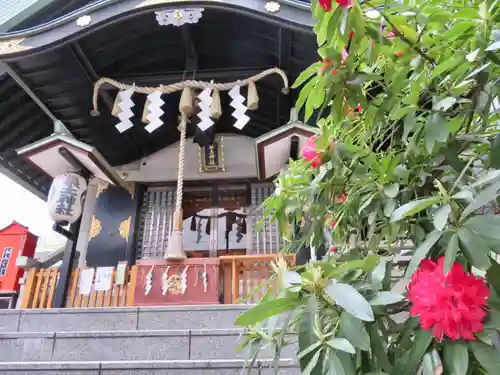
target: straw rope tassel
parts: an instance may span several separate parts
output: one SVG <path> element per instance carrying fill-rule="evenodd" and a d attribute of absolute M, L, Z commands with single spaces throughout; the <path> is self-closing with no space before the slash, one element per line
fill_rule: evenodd
<path fill-rule="evenodd" d="M 277 74 L 281 76 L 284 86 L 281 91 L 285 95 L 289 93 L 289 88 L 288 79 L 284 71 L 278 68 L 272 68 L 264 71 L 247 79 L 234 82 L 224 83 L 212 83 L 192 80 L 184 81 L 165 86 L 155 87 L 144 87 L 125 84 L 107 77 L 102 77 L 95 83 L 92 100 L 93 104 L 92 116 L 97 116 L 100 114 L 98 108 L 98 99 L 99 91 L 102 85 L 107 84 L 111 85 L 121 90 L 133 89 L 134 93 L 149 94 L 155 91 L 159 91 L 165 94 L 171 93 L 183 90 L 184 88 L 199 89 L 211 88 L 213 90 L 226 91 L 230 90 L 235 86 L 248 86 L 252 82 L 256 82 L 272 74 Z"/>
<path fill-rule="evenodd" d="M 256 86 L 254 82 L 250 81 L 248 85 L 247 105 L 246 105 L 249 110 L 254 110 L 258 109 L 259 99 Z"/>

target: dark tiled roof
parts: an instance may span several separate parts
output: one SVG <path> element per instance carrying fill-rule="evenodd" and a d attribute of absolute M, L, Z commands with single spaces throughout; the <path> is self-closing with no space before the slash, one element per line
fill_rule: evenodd
<path fill-rule="evenodd" d="M 121 80 L 153 85 L 170 83 L 182 80 L 187 58 L 187 47 L 180 28 L 159 26 L 153 12 L 127 18 L 91 32 L 80 38 L 46 51 L 9 61 L 9 65 L 27 84 L 56 117 L 61 120 L 78 139 L 95 146 L 111 165 L 118 165 L 137 160 L 177 141 L 179 136 L 177 129 L 178 94 L 165 95 L 163 126 L 151 134 L 144 130 L 144 125 L 140 122 L 143 105 L 137 95 L 134 118 L 135 126 L 121 135 L 115 128 L 117 119 L 111 115 L 105 101 L 100 101 L 101 117 L 89 117 L 93 84 L 97 76 L 108 76 Z M 241 79 L 270 67 L 278 66 L 285 70 L 291 82 L 317 58 L 315 37 L 311 32 L 293 30 L 280 25 L 226 10 L 206 9 L 199 23 L 190 27 L 191 41 L 198 57 L 195 77 L 206 79 L 215 76 L 219 82 Z M 18 157 L 15 150 L 50 134 L 52 130 L 52 122 L 14 81 L 11 77 L 5 75 L 0 78 L 0 163 L 46 194 L 51 181 L 48 177 Z M 257 83 L 260 100 L 259 110 L 248 112 L 251 117 L 250 122 L 241 132 L 233 127 L 232 109 L 228 104 L 227 95 L 221 95 L 224 115 L 216 123 L 217 132 L 238 132 L 255 138 L 287 122 L 290 109 L 296 98 L 296 90 L 286 97 L 280 93 L 281 81 L 278 77 L 270 77 Z M 116 92 L 108 91 L 112 102 Z M 191 71 L 185 78 L 191 78 Z"/>

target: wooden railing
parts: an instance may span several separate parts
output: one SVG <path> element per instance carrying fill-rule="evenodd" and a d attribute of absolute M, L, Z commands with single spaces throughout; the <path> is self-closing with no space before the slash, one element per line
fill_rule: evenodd
<path fill-rule="evenodd" d="M 274 273 L 271 263 L 277 260 L 279 254 L 267 254 L 263 255 L 230 255 L 220 257 L 220 272 L 223 289 L 223 304 L 255 303 L 260 300 L 276 280 L 272 277 Z M 121 307 L 134 305 L 134 295 L 137 279 L 137 266 L 132 266 L 125 276 L 124 282 L 119 286 L 116 282 L 115 273 L 113 273 L 111 288 L 106 291 L 95 291 L 95 279 L 92 283 L 91 293 L 86 295 L 80 293 L 80 275 L 84 269 L 73 269 L 69 283 L 67 295 L 66 307 Z M 48 308 L 52 307 L 56 286 L 60 271 L 56 268 L 43 269 L 33 268 L 28 271 L 20 306 L 22 308 Z M 287 254 L 283 257 L 291 267 L 295 265 L 295 254 Z"/>
<path fill-rule="evenodd" d="M 125 282 L 122 286 L 115 283 L 115 275 L 113 272 L 112 284 L 110 289 L 106 291 L 96 291 L 94 287 L 95 280 L 94 279 L 90 295 L 83 295 L 79 293 L 79 286 L 81 269 L 76 269 L 72 271 L 67 296 L 66 307 L 120 307 L 133 305 L 136 276 L 136 268 L 134 265 L 125 276 Z M 32 268 L 28 272 L 20 307 L 23 308 L 51 308 L 55 292 L 55 288 L 59 275 L 59 270 L 55 268 L 42 269 Z"/>
<path fill-rule="evenodd" d="M 264 255 L 225 256 L 220 257 L 221 270 L 223 289 L 223 304 L 249 303 L 255 303 L 260 300 L 271 286 L 270 281 L 273 274 L 271 263 L 278 258 L 278 254 L 268 254 Z M 290 266 L 295 266 L 295 254 L 287 254 L 283 256 Z"/>

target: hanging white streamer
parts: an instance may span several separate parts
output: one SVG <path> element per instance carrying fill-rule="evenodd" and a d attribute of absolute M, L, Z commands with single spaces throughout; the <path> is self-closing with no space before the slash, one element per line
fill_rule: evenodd
<path fill-rule="evenodd" d="M 116 125 L 116 129 L 121 133 L 133 127 L 131 119 L 133 116 L 133 112 L 131 109 L 135 105 L 132 99 L 132 96 L 134 92 L 134 87 L 126 90 L 118 92 L 119 102 L 118 106 L 120 110 L 117 116 L 121 121 Z"/>
<path fill-rule="evenodd" d="M 147 108 L 148 113 L 146 117 L 149 123 L 145 128 L 149 133 L 151 133 L 163 125 L 163 123 L 161 120 L 161 116 L 165 113 L 161 108 L 165 102 L 161 99 L 162 92 L 158 91 L 155 91 L 148 95 L 146 103 L 150 103 Z"/>
<path fill-rule="evenodd" d="M 233 126 L 240 130 L 244 128 L 250 119 L 245 113 L 247 111 L 247 107 L 243 103 L 245 102 L 245 98 L 240 94 L 240 86 L 236 85 L 229 91 L 229 95 L 232 99 L 230 105 L 236 110 L 231 114 L 237 120 Z"/>
<path fill-rule="evenodd" d="M 209 88 L 205 88 L 198 96 L 199 101 L 198 105 L 200 109 L 198 116 L 200 120 L 197 126 L 203 131 L 208 129 L 213 126 L 214 122 L 210 117 L 210 107 L 212 103 L 213 99 L 212 100 L 211 94 L 212 90 Z"/>

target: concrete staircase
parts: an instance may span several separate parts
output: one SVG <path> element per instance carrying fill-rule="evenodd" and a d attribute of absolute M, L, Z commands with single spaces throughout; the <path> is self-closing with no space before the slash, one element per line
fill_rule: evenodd
<path fill-rule="evenodd" d="M 244 365 L 245 353 L 234 353 L 243 330 L 233 327 L 234 320 L 249 307 L 242 305 L 218 305 L 212 306 L 148 307 L 134 308 L 109 308 L 26 310 L 0 310 L 0 374 L 75 375 L 79 374 L 90 375 L 147 375 L 239 375 Z M 274 372 L 270 368 L 272 355 L 271 350 L 265 350 L 260 353 L 259 361 L 250 375 L 270 375 Z M 282 359 L 280 363 L 280 374 L 301 374 L 291 359 Z M 293 358 L 296 350 L 291 347 L 284 350 L 281 358 Z"/>

